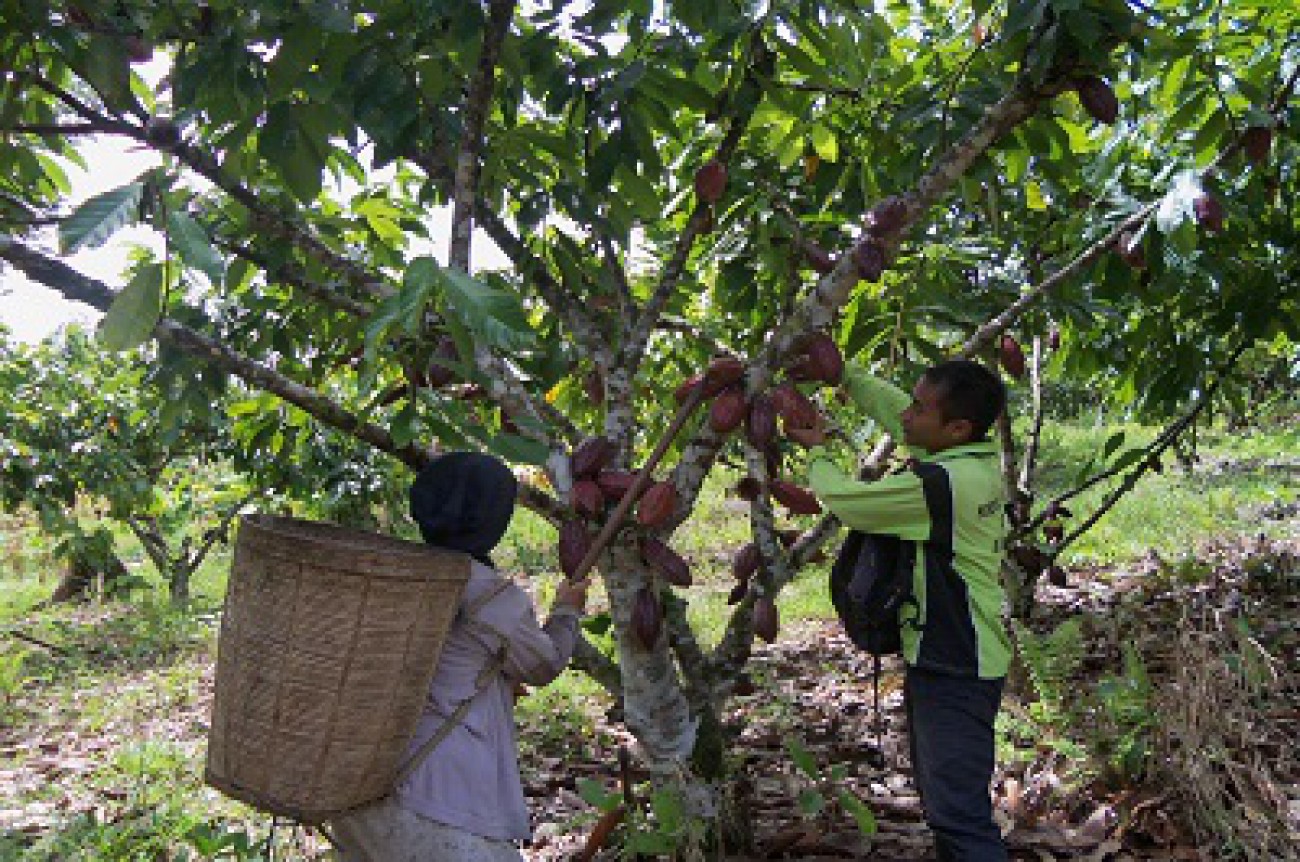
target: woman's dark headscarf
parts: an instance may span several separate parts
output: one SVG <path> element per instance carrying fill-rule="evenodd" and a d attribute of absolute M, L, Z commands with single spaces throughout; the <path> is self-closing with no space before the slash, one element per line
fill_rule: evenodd
<path fill-rule="evenodd" d="M 495 457 L 471 452 L 454 452 L 443 455 L 421 471 L 410 490 L 411 515 L 418 525 L 425 541 L 431 545 L 465 552 L 487 565 L 492 566 L 489 554 L 505 533 L 512 516 L 517 490 L 517 481 L 507 466 Z"/>

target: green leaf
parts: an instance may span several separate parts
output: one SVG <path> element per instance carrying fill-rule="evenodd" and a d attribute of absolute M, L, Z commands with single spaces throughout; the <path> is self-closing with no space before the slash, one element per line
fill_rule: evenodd
<path fill-rule="evenodd" d="M 816 124 L 811 128 L 810 133 L 813 147 L 818 156 L 823 160 L 829 162 L 837 162 L 838 154 L 838 143 L 833 131 L 820 124 Z"/>
<path fill-rule="evenodd" d="M 187 265 L 201 271 L 214 286 L 221 282 L 225 267 L 223 259 L 212 245 L 207 234 L 199 224 L 185 212 L 173 210 L 169 215 L 170 239 L 177 249 L 183 262 Z"/>
<path fill-rule="evenodd" d="M 441 279 L 446 298 L 446 310 L 460 318 L 472 332 L 490 346 L 508 352 L 514 352 L 529 349 L 535 345 L 536 338 L 518 296 L 513 293 L 491 286 L 476 278 L 453 269 L 441 269 Z"/>
<path fill-rule="evenodd" d="M 682 798 L 679 792 L 670 787 L 659 789 L 652 794 L 651 805 L 659 828 L 665 833 L 674 834 L 681 828 L 686 816 Z"/>
<path fill-rule="evenodd" d="M 545 465 L 550 451 L 544 444 L 532 439 L 509 433 L 500 433 L 491 438 L 488 443 L 489 449 L 507 461 L 516 464 L 527 464 L 539 466 Z"/>
<path fill-rule="evenodd" d="M 818 814 L 823 811 L 826 805 L 826 799 L 821 793 L 813 789 L 805 789 L 799 793 L 797 803 L 799 808 L 802 813 L 809 816 L 813 816 Z"/>
<path fill-rule="evenodd" d="M 1122 430 L 1111 435 L 1106 441 L 1103 447 L 1102 456 L 1103 461 L 1106 460 L 1123 445 L 1125 438 L 1125 434 Z"/>
<path fill-rule="evenodd" d="M 148 340 L 158 322 L 161 312 L 163 279 L 161 265 L 155 263 L 141 267 L 130 282 L 118 295 L 98 325 L 97 332 L 99 340 L 107 350 L 122 351 L 136 347 Z"/>
<path fill-rule="evenodd" d="M 114 232 L 127 225 L 137 221 L 140 203 L 145 185 L 141 177 L 132 182 L 90 198 L 59 224 L 60 252 L 66 255 L 101 246 Z"/>
<path fill-rule="evenodd" d="M 877 830 L 877 823 L 873 813 L 868 805 L 864 802 L 852 791 L 846 788 L 840 790 L 839 799 L 842 806 L 853 818 L 859 830 L 863 835 L 870 836 L 875 834 Z"/>
<path fill-rule="evenodd" d="M 116 111 L 126 111 L 132 106 L 131 79 L 131 68 L 120 40 L 115 38 L 98 38 L 90 40 L 84 71 L 87 80 L 104 99 L 105 103 Z"/>
<path fill-rule="evenodd" d="M 803 773 L 814 780 L 819 777 L 819 771 L 814 759 L 800 741 L 794 737 L 790 736 L 785 738 L 785 745 L 791 756 L 793 762 Z"/>
<path fill-rule="evenodd" d="M 579 796 L 590 805 L 603 811 L 610 811 L 620 803 L 620 797 L 618 793 L 606 789 L 599 781 L 589 778 L 584 778 L 577 781 L 576 788 Z"/>
<path fill-rule="evenodd" d="M 416 425 L 417 415 L 414 403 L 408 400 L 393 418 L 389 429 L 394 445 L 400 448 L 406 446 L 417 437 Z"/>

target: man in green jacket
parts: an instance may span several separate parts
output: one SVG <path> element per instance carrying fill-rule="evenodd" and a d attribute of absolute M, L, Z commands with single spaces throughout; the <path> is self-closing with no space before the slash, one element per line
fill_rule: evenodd
<path fill-rule="evenodd" d="M 901 439 L 914 457 L 908 468 L 871 483 L 857 480 L 826 459 L 813 460 L 808 478 L 813 492 L 846 527 L 864 532 L 893 535 L 917 545 L 913 580 L 914 603 L 904 605 L 900 618 L 906 667 L 905 688 L 914 776 L 942 860 L 1007 860 L 1006 852 L 992 814 L 989 786 L 994 766 L 994 722 L 1010 657 L 1010 642 L 1002 617 L 1005 596 L 999 580 L 1006 531 L 1005 502 L 996 446 L 988 438 L 988 431 L 1005 406 L 1006 392 L 999 378 L 981 364 L 953 359 L 926 370 L 909 395 L 853 366 L 846 369 L 845 388 L 850 397 L 896 439 Z"/>

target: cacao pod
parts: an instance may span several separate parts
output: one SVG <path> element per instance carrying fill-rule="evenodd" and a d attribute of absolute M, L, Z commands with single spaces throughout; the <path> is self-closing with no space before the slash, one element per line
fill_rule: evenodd
<path fill-rule="evenodd" d="M 1129 266 L 1134 269 L 1142 270 L 1147 268 L 1143 245 L 1138 237 L 1126 231 L 1120 234 L 1116 242 L 1116 250 L 1122 260 Z"/>
<path fill-rule="evenodd" d="M 819 413 L 816 423 L 811 427 L 785 426 L 785 433 L 788 438 L 805 447 L 811 448 L 825 444 L 827 436 L 822 419 Z"/>
<path fill-rule="evenodd" d="M 768 445 L 776 435 L 776 409 L 770 397 L 763 393 L 758 393 L 751 401 L 748 411 L 746 429 L 747 438 L 756 448 L 761 449 Z"/>
<path fill-rule="evenodd" d="M 1058 543 L 1063 539 L 1064 533 L 1064 528 L 1062 522 L 1055 520 L 1048 520 L 1043 525 L 1043 533 L 1045 538 L 1052 543 Z"/>
<path fill-rule="evenodd" d="M 853 260 L 858 277 L 862 280 L 873 283 L 879 282 L 886 267 L 884 250 L 874 238 L 869 237 L 856 244 L 852 252 Z"/>
<path fill-rule="evenodd" d="M 696 172 L 694 179 L 694 185 L 697 196 L 705 203 L 711 204 L 721 199 L 727 185 L 727 170 L 725 165 L 718 161 L 712 160 L 699 168 Z"/>
<path fill-rule="evenodd" d="M 761 557 L 759 549 L 756 543 L 750 542 L 742 547 L 735 555 L 732 562 L 732 576 L 739 581 L 746 581 L 756 573 L 761 563 Z"/>
<path fill-rule="evenodd" d="M 639 589 L 634 599 L 631 617 L 631 629 L 635 638 L 645 650 L 651 650 L 658 640 L 662 621 L 662 615 L 658 598 L 649 586 Z"/>
<path fill-rule="evenodd" d="M 802 251 L 811 268 L 818 273 L 823 275 L 828 274 L 834 269 L 835 261 L 829 253 L 813 242 L 804 239 L 802 246 Z"/>
<path fill-rule="evenodd" d="M 801 354 L 794 359 L 786 368 L 786 375 L 790 381 L 801 382 L 806 382 L 815 380 L 811 360 L 806 354 Z"/>
<path fill-rule="evenodd" d="M 1052 327 L 1048 336 L 1048 345 L 1050 349 L 1055 350 L 1059 349 L 1061 344 L 1061 333 L 1059 327 Z"/>
<path fill-rule="evenodd" d="M 702 385 L 702 378 L 699 374 L 686 379 L 678 386 L 674 393 L 674 400 L 679 404 L 684 403 L 694 391 Z"/>
<path fill-rule="evenodd" d="M 598 368 L 592 368 L 586 375 L 583 382 L 585 394 L 593 405 L 600 405 L 604 403 L 604 383 L 602 374 Z"/>
<path fill-rule="evenodd" d="M 821 421 L 821 414 L 813 401 L 793 387 L 789 387 L 789 391 L 785 394 L 781 411 L 783 422 L 787 430 L 792 427 L 807 428 L 817 427 Z"/>
<path fill-rule="evenodd" d="M 591 546 L 592 538 L 586 527 L 580 522 L 576 520 L 565 520 L 561 525 L 559 531 L 559 554 L 561 570 L 568 577 L 572 577 Z"/>
<path fill-rule="evenodd" d="M 884 237 L 897 232 L 903 227 L 907 212 L 907 205 L 903 198 L 896 196 L 889 196 L 879 201 L 868 214 L 866 219 L 868 232 L 873 236 Z"/>
<path fill-rule="evenodd" d="M 672 516 L 677 506 L 677 492 L 674 484 L 670 481 L 661 481 L 653 484 L 645 493 L 638 504 L 637 519 L 642 526 L 653 528 L 665 524 Z"/>
<path fill-rule="evenodd" d="M 777 536 L 783 547 L 788 548 L 792 547 L 802 534 L 798 529 L 783 529 L 776 532 Z"/>
<path fill-rule="evenodd" d="M 789 407 L 790 402 L 798 390 L 792 383 L 783 383 L 773 388 L 769 393 L 773 404 L 779 414 L 784 417 Z"/>
<path fill-rule="evenodd" d="M 586 517 L 595 518 L 599 517 L 603 512 L 606 501 L 601 489 L 595 480 L 588 478 L 578 479 L 574 484 L 571 496 L 571 504 L 575 512 Z"/>
<path fill-rule="evenodd" d="M 1019 343 L 1010 334 L 1003 334 L 999 349 L 999 360 L 1002 366 L 1011 377 L 1018 379 L 1024 376 L 1026 368 L 1025 358 Z"/>
<path fill-rule="evenodd" d="M 1223 230 L 1225 213 L 1222 205 L 1218 199 L 1205 192 L 1193 201 L 1193 210 L 1199 224 L 1207 233 L 1215 234 Z"/>
<path fill-rule="evenodd" d="M 1031 577 L 1035 577 L 1042 572 L 1044 567 L 1047 563 L 1047 557 L 1037 547 L 1030 545 L 1017 545 L 1011 549 L 1010 554 L 1014 561 Z"/>
<path fill-rule="evenodd" d="M 745 373 L 745 364 L 739 360 L 731 357 L 721 357 L 712 361 L 703 376 L 702 383 L 706 397 L 714 397 L 742 379 Z"/>
<path fill-rule="evenodd" d="M 1115 123 L 1118 117 L 1119 109 L 1118 99 L 1109 84 L 1097 76 L 1086 76 L 1076 80 L 1074 84 L 1080 103 L 1088 114 L 1097 121 L 1109 125 Z"/>
<path fill-rule="evenodd" d="M 173 120 L 167 117 L 153 116 L 146 121 L 144 128 L 144 135 L 147 142 L 158 149 L 169 150 L 177 145 L 180 141 L 181 137 L 179 128 Z"/>
<path fill-rule="evenodd" d="M 627 471 L 615 470 L 602 470 L 595 479 L 605 497 L 606 501 L 612 504 L 619 502 L 636 481 L 636 474 Z"/>
<path fill-rule="evenodd" d="M 691 587 L 692 581 L 689 564 L 666 543 L 654 537 L 643 537 L 640 543 L 641 558 L 663 577 L 666 581 L 674 586 L 683 587 Z"/>
<path fill-rule="evenodd" d="M 129 34 L 122 38 L 122 45 L 130 63 L 135 64 L 147 63 L 153 59 L 154 51 L 150 42 L 140 33 Z"/>
<path fill-rule="evenodd" d="M 757 499 L 761 492 L 761 485 L 757 480 L 749 476 L 740 478 L 734 488 L 735 495 L 746 502 L 752 502 Z"/>
<path fill-rule="evenodd" d="M 841 353 L 833 338 L 824 332 L 815 332 L 808 337 L 803 352 L 809 357 L 810 370 L 816 379 L 832 386 L 838 386 L 843 376 L 844 361 Z"/>
<path fill-rule="evenodd" d="M 611 441 L 604 437 L 597 436 L 585 439 L 575 450 L 571 457 L 571 468 L 574 476 L 579 478 L 594 477 L 613 460 L 617 453 L 617 446 Z"/>
<path fill-rule="evenodd" d="M 716 225 L 715 218 L 712 206 L 706 206 L 700 210 L 699 217 L 699 233 L 704 234 L 712 233 Z"/>
<path fill-rule="evenodd" d="M 428 386 L 434 388 L 440 388 L 449 384 L 456 379 L 456 372 L 445 363 L 459 363 L 459 355 L 454 341 L 449 337 L 443 337 L 436 345 L 433 356 L 424 375 L 425 381 Z"/>
<path fill-rule="evenodd" d="M 792 483 L 782 480 L 773 480 L 770 484 L 770 490 L 773 497 L 793 514 L 800 515 L 813 515 L 818 514 L 822 511 L 822 507 L 813 494 L 807 490 Z"/>
<path fill-rule="evenodd" d="M 1066 572 L 1060 565 L 1052 565 L 1047 568 L 1045 575 L 1048 581 L 1051 585 L 1058 587 L 1064 587 L 1068 586 L 1068 581 Z"/>
<path fill-rule="evenodd" d="M 719 434 L 725 434 L 731 432 L 743 422 L 747 413 L 743 390 L 737 386 L 733 386 L 718 395 L 710 405 L 709 418 L 710 427 Z"/>
<path fill-rule="evenodd" d="M 749 696 L 755 694 L 757 689 L 751 678 L 747 674 L 741 673 L 735 680 L 732 687 L 732 694 L 739 696 Z"/>
<path fill-rule="evenodd" d="M 777 609 L 773 600 L 770 596 L 764 595 L 758 598 L 754 605 L 754 633 L 768 643 L 772 643 L 777 637 L 779 626 L 779 621 Z"/>
<path fill-rule="evenodd" d="M 727 602 L 728 605 L 735 605 L 741 602 L 745 597 L 748 592 L 750 582 L 746 579 L 736 583 L 728 593 Z"/>
<path fill-rule="evenodd" d="M 1259 164 L 1265 163 L 1268 159 L 1270 154 L 1273 136 L 1273 128 L 1266 126 L 1252 126 L 1245 131 L 1242 137 L 1242 146 L 1247 157 L 1252 163 Z"/>

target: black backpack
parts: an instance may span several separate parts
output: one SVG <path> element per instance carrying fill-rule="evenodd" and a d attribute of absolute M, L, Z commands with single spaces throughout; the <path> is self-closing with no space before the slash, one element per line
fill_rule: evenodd
<path fill-rule="evenodd" d="M 912 584 L 916 545 L 893 536 L 867 533 L 850 530 L 843 542 L 830 574 L 830 591 L 833 604 L 848 636 L 855 645 L 877 657 L 902 652 L 899 612 L 905 603 L 914 603 Z"/>
<path fill-rule="evenodd" d="M 887 765 L 882 746 L 883 718 L 879 703 L 879 688 L 882 656 L 902 653 L 900 610 L 905 603 L 916 604 L 912 586 L 917 544 L 894 536 L 866 533 L 850 530 L 843 542 L 830 574 L 830 591 L 833 604 L 848 636 L 855 645 L 873 656 L 872 676 L 875 743 L 867 747 L 867 761 L 873 768 L 882 769 Z"/>

